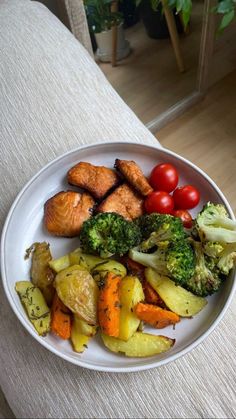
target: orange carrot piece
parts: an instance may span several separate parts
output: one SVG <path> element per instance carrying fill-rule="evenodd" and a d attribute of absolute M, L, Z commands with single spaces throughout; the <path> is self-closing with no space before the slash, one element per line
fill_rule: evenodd
<path fill-rule="evenodd" d="M 151 304 L 157 305 L 163 308 L 167 307 L 165 305 L 165 304 L 161 298 L 151 285 L 149 284 L 147 280 L 144 280 L 142 286 L 143 284 L 143 289 L 145 297 L 145 302 Z"/>
<path fill-rule="evenodd" d="M 149 324 L 158 329 L 163 328 L 171 324 L 175 324 L 180 321 L 180 317 L 175 313 L 171 311 L 162 308 L 151 304 L 138 303 L 135 309 L 136 314 L 139 319 L 144 321 Z"/>
<path fill-rule="evenodd" d="M 61 338 L 66 340 L 70 338 L 71 334 L 72 323 L 71 318 L 70 312 L 69 310 L 59 298 L 57 294 L 58 293 L 55 293 L 51 310 L 51 329 L 53 333 L 54 333 Z"/>
<path fill-rule="evenodd" d="M 121 263 L 123 263 L 126 267 L 129 274 L 134 276 L 138 276 L 138 277 L 142 282 L 144 279 L 144 273 L 145 267 L 137 262 L 134 261 L 127 256 L 123 256 L 121 259 Z"/>
<path fill-rule="evenodd" d="M 121 277 L 109 272 L 106 277 L 103 287 L 100 289 L 98 301 L 98 318 L 99 324 L 103 333 L 109 336 L 115 337 L 119 337 L 120 312 L 120 306 L 119 289 L 121 281 Z"/>

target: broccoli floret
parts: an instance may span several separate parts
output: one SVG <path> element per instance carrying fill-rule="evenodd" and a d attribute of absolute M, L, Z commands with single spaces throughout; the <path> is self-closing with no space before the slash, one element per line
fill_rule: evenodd
<path fill-rule="evenodd" d="M 224 249 L 221 253 L 218 261 L 217 266 L 222 274 L 227 275 L 228 275 L 230 271 L 236 264 L 236 243 L 232 243 L 234 244 L 227 244 Z"/>
<path fill-rule="evenodd" d="M 129 257 L 133 260 L 140 263 L 145 266 L 150 267 L 156 270 L 159 274 L 168 276 L 172 278 L 177 284 L 182 285 L 193 275 L 195 267 L 195 262 L 194 253 L 189 243 L 185 239 L 184 241 L 174 242 L 170 243 L 166 248 L 159 247 L 152 253 L 144 253 L 138 248 L 131 249 L 129 253 Z"/>
<path fill-rule="evenodd" d="M 156 214 L 158 216 L 159 220 L 156 217 L 156 223 L 154 218 L 153 228 L 155 225 L 155 230 L 153 230 L 146 240 L 142 242 L 140 247 L 142 251 L 147 251 L 157 245 L 160 247 L 161 243 L 167 245 L 171 242 L 175 242 L 176 241 L 185 239 L 186 235 L 181 219 L 170 215 Z M 149 217 L 147 214 L 146 219 L 146 223 L 148 224 Z M 151 229 L 151 224 L 148 225 L 149 232 Z"/>
<path fill-rule="evenodd" d="M 141 231 L 142 237 L 143 240 L 147 239 L 150 235 L 150 234 L 158 229 L 165 219 L 168 219 L 169 215 L 162 215 L 158 213 L 153 213 L 149 214 L 146 214 L 139 217 L 135 220 L 135 222 L 139 227 Z"/>
<path fill-rule="evenodd" d="M 183 286 L 190 291 L 196 295 L 204 297 L 212 294 L 218 290 L 222 282 L 220 276 L 219 270 L 215 263 L 215 259 L 204 255 L 204 251 L 201 242 L 193 242 L 195 252 L 196 264 L 194 275 L 186 281 L 186 282 Z"/>
<path fill-rule="evenodd" d="M 224 249 L 224 245 L 218 242 L 210 242 L 208 241 L 204 243 L 203 244 L 204 253 L 208 256 L 212 258 L 217 258 L 221 254 Z"/>
<path fill-rule="evenodd" d="M 83 223 L 79 238 L 81 242 L 81 246 L 84 252 L 94 254 L 98 254 L 102 257 L 108 257 L 113 255 L 117 255 L 121 256 L 127 252 L 131 248 L 139 244 L 141 240 L 141 235 L 139 227 L 135 223 L 128 221 L 121 216 L 115 213 L 101 213 L 89 219 Z"/>
<path fill-rule="evenodd" d="M 215 204 L 208 202 L 203 208 L 201 212 L 198 215 L 195 221 L 195 226 L 198 232 L 201 241 L 221 242 L 226 243 L 232 243 L 236 242 L 236 222 L 230 219 L 226 210 L 224 206 L 220 204 Z"/>

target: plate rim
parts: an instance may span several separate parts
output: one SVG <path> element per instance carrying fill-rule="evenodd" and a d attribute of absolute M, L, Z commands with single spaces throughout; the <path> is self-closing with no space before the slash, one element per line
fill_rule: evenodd
<path fill-rule="evenodd" d="M 186 164 L 190 166 L 204 177 L 216 191 L 220 197 L 225 203 L 228 211 L 232 219 L 236 220 L 233 211 L 226 197 L 209 175 L 196 165 L 184 157 L 170 150 L 155 144 L 144 144 L 133 141 L 124 142 L 120 141 L 105 141 L 81 145 L 66 152 L 60 155 L 46 164 L 29 179 L 16 196 L 9 210 L 3 226 L 1 237 L 1 250 L 0 254 L 1 268 L 1 275 L 3 288 L 9 304 L 16 316 L 23 326 L 30 334 L 34 338 L 44 347 L 61 358 L 75 365 L 88 369 L 96 371 L 121 373 L 126 372 L 136 372 L 160 367 L 180 358 L 194 349 L 208 337 L 222 320 L 232 301 L 236 288 L 236 281 L 234 280 L 229 294 L 222 310 L 217 316 L 209 328 L 189 345 L 181 350 L 177 353 L 169 356 L 165 359 L 155 361 L 150 364 L 137 365 L 124 367 L 114 367 L 98 366 L 87 363 L 82 358 L 75 359 L 66 354 L 62 353 L 48 343 L 31 328 L 25 316 L 19 312 L 12 299 L 8 290 L 5 260 L 4 255 L 5 241 L 9 225 L 15 209 L 23 194 L 38 177 L 51 166 L 63 159 L 67 156 L 83 150 L 107 146 L 114 146 L 114 147 L 130 145 L 137 146 L 141 148 L 152 149 L 158 150 L 176 158 Z"/>

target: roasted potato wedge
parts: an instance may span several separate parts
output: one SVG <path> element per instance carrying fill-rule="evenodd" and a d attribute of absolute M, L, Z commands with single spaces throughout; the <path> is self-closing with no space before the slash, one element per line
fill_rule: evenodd
<path fill-rule="evenodd" d="M 44 297 L 40 289 L 36 287 L 29 281 L 20 281 L 15 283 L 15 289 L 18 294 L 20 298 L 21 302 L 25 309 L 29 319 L 35 328 L 37 332 L 40 336 L 45 336 L 50 330 L 51 316 L 50 311 L 47 305 Z"/>
<path fill-rule="evenodd" d="M 88 335 L 84 333 L 83 332 L 83 327 L 81 327 L 82 322 L 84 321 L 80 319 L 80 318 L 75 315 L 74 316 L 73 323 L 71 333 L 71 340 L 74 351 L 81 353 L 87 348 L 87 345 L 92 335 Z"/>
<path fill-rule="evenodd" d="M 172 280 L 165 276 L 160 275 L 156 271 L 151 268 L 145 268 L 145 276 L 147 280 L 150 284 L 155 290 L 164 302 L 167 307 L 172 311 L 180 316 L 185 317 L 191 317 L 197 314 L 204 308 L 207 303 L 206 299 L 195 295 L 181 287 L 176 285 Z"/>
<path fill-rule="evenodd" d="M 76 322 L 76 327 L 79 333 L 80 333 L 89 337 L 91 337 L 95 335 L 97 330 L 97 327 L 89 324 L 85 321 L 76 315 L 74 315 L 73 318 L 73 322 Z"/>
<path fill-rule="evenodd" d="M 74 265 L 79 265 L 90 272 L 95 279 L 98 278 L 98 280 L 105 275 L 110 271 L 117 275 L 120 275 L 121 277 L 125 277 L 127 272 L 125 266 L 118 262 L 114 260 L 107 259 L 103 259 L 99 257 L 87 254 L 82 252 L 80 248 L 57 259 L 51 260 L 49 263 L 50 267 L 57 273 L 64 269 Z"/>
<path fill-rule="evenodd" d="M 50 268 L 49 263 L 52 258 L 49 244 L 45 242 L 37 243 L 36 241 L 26 252 L 28 256 L 32 251 L 32 258 L 30 274 L 31 278 L 33 284 L 41 290 L 45 298 L 48 305 L 51 305 L 55 290 L 53 286 L 53 282 L 55 277 L 54 271 Z"/>
<path fill-rule="evenodd" d="M 98 287 L 95 281 L 88 271 L 87 271 L 79 265 L 74 265 L 58 273 L 55 279 L 55 285 L 57 293 L 62 302 L 75 314 L 90 324 L 94 326 L 97 322 L 97 307 L 98 291 Z"/>
<path fill-rule="evenodd" d="M 101 262 L 93 267 L 91 270 L 91 274 L 98 284 L 100 280 L 105 278 L 108 272 L 111 272 L 118 276 L 123 277 L 121 278 L 125 277 L 127 272 L 125 266 L 120 263 L 114 260 L 107 260 L 101 259 Z"/>
<path fill-rule="evenodd" d="M 174 344 L 175 340 L 164 336 L 158 336 L 150 334 L 139 332 L 135 332 L 131 338 L 127 341 L 119 339 L 102 334 L 102 339 L 104 344 L 107 348 L 113 352 L 119 353 L 123 353 L 129 357 L 146 357 L 156 355 L 168 351 Z"/>
<path fill-rule="evenodd" d="M 136 332 L 139 326 L 140 322 L 138 318 L 135 313 L 135 307 L 137 303 L 144 300 L 144 296 L 143 289 L 141 283 L 137 277 L 133 276 L 127 276 L 121 281 L 120 292 L 120 301 L 121 305 L 120 318 L 120 325 L 119 338 L 126 341 Z"/>

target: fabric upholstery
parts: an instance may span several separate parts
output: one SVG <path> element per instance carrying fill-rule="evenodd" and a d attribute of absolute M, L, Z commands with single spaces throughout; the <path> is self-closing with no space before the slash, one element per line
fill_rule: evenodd
<path fill-rule="evenodd" d="M 0 220 L 2 226 L 11 204 L 23 185 L 46 163 L 68 150 L 80 145 L 103 141 L 136 141 L 141 143 L 159 145 L 157 141 L 121 99 L 109 84 L 86 50 L 62 24 L 41 4 L 24 0 L 1 0 L 0 5 L 0 121 L 1 143 L 0 191 L 1 195 Z M 86 370 L 63 361 L 39 345 L 23 328 L 11 310 L 0 285 L 0 384 L 11 409 L 17 418 L 216 418 L 232 418 L 236 416 L 235 379 L 235 349 L 236 345 L 235 324 L 235 305 L 233 305 L 217 329 L 193 352 L 175 362 L 157 369 L 133 374 L 111 374 Z"/>

